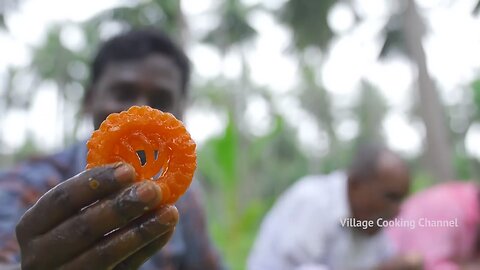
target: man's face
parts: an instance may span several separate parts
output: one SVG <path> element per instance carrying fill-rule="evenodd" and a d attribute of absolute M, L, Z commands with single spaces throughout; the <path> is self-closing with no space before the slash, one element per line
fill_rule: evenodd
<path fill-rule="evenodd" d="M 408 193 L 410 185 L 410 177 L 407 169 L 400 160 L 393 156 L 386 156 L 379 161 L 375 179 L 371 179 L 366 181 L 361 181 L 355 189 L 353 199 L 352 211 L 355 218 L 362 220 L 373 220 L 376 226 L 378 219 L 389 220 L 393 218 L 398 214 L 402 200 Z M 373 234 L 379 231 L 379 227 L 375 226 L 366 230 L 367 234 Z"/>
<path fill-rule="evenodd" d="M 139 60 L 126 61 L 109 63 L 101 76 L 93 86 L 92 94 L 87 104 L 87 109 L 92 113 L 96 130 L 102 122 L 109 114 L 126 110 L 130 107 L 136 105 L 140 106 L 145 105 L 171 113 L 181 120 L 184 101 L 184 95 L 182 92 L 182 87 L 181 74 L 180 70 L 170 57 L 160 54 L 153 54 Z"/>

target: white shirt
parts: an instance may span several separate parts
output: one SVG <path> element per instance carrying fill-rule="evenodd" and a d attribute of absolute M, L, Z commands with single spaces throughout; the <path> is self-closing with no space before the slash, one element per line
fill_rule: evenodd
<path fill-rule="evenodd" d="M 248 270 L 348 270 L 371 269 L 392 255 L 392 248 L 383 231 L 373 236 L 367 236 L 359 233 L 350 228 L 342 227 L 341 220 L 351 216 L 347 193 L 347 175 L 338 172 L 327 176 L 308 176 L 298 181 L 282 195 L 264 219 L 248 260 L 247 264 Z"/>

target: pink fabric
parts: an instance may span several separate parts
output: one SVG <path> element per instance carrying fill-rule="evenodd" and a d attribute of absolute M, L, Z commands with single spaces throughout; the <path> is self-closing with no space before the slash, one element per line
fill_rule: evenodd
<path fill-rule="evenodd" d="M 475 257 L 475 243 L 477 236 L 477 230 L 480 220 L 480 213 L 478 188 L 474 183 L 466 182 L 453 182 L 442 184 L 417 194 L 406 200 L 397 219 L 417 222 L 414 230 L 406 226 L 388 227 L 387 232 L 396 247 L 401 254 L 416 252 L 422 255 L 425 263 L 425 270 L 452 270 L 459 269 L 458 263 Z M 436 220 L 456 220 L 458 227 L 420 227 L 419 223 L 421 219 Z"/>

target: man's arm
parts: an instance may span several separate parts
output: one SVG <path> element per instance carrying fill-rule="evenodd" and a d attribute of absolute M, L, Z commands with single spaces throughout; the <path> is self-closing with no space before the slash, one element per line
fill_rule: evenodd
<path fill-rule="evenodd" d="M 15 175 L 5 173 L 0 175 L 0 262 L 5 267 L 5 265 L 13 265 L 20 262 L 20 250 L 15 235 L 15 228 L 18 221 L 23 214 L 28 208 L 26 198 L 29 188 L 22 181 L 22 179 L 16 178 Z"/>
<path fill-rule="evenodd" d="M 317 190 L 316 186 L 311 186 L 311 181 L 300 181 L 282 195 L 265 217 L 263 221 L 248 260 L 247 270 L 263 270 L 276 269 L 280 270 L 289 269 L 329 269 L 318 260 L 325 254 L 328 235 L 329 218 L 318 219 L 319 215 L 327 215 L 331 212 L 322 190 Z"/>
<path fill-rule="evenodd" d="M 181 214 L 182 224 L 182 231 L 181 232 L 186 245 L 186 254 L 181 269 L 186 269 L 190 270 L 199 269 L 209 269 L 214 270 L 221 269 L 225 269 L 222 261 L 209 236 L 205 212 L 203 208 L 203 201 L 201 197 L 200 189 L 198 183 L 193 183 L 191 188 L 184 197 L 177 205 Z"/>
<path fill-rule="evenodd" d="M 0 263 L 0 270 L 21 270 L 21 265 L 19 264 L 6 264 Z"/>
<path fill-rule="evenodd" d="M 20 263 L 20 249 L 15 234 L 15 228 L 17 223 L 25 212 L 34 205 L 41 196 L 63 180 L 70 178 L 82 170 L 74 169 L 78 164 L 77 155 L 79 151 L 78 147 L 85 144 L 80 144 L 62 152 L 51 156 L 37 157 L 32 157 L 27 161 L 23 162 L 8 170 L 0 171 L 0 263 L 7 264 Z M 83 168 L 86 165 L 79 165 Z"/>
<path fill-rule="evenodd" d="M 409 253 L 411 254 L 402 255 L 394 257 L 385 262 L 381 263 L 376 269 L 377 270 L 423 270 L 423 260 L 420 254 L 416 253 Z"/>

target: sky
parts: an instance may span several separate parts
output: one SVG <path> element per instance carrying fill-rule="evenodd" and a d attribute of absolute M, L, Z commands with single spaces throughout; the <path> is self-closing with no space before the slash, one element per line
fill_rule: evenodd
<path fill-rule="evenodd" d="M 353 12 L 347 5 L 341 4 L 333 7 L 328 22 L 339 36 L 333 41 L 330 53 L 312 58 L 325 64 L 318 72 L 317 77 L 332 95 L 337 107 L 348 106 L 355 102 L 360 80 L 367 80 L 379 88 L 392 108 L 384 123 L 384 131 L 390 147 L 407 154 L 414 154 L 420 151 L 422 137 L 424 133 L 421 125 L 406 116 L 412 102 L 411 89 L 415 75 L 407 60 L 401 57 L 393 57 L 385 61 L 379 61 L 377 57 L 382 41 L 380 31 L 389 14 L 386 0 L 355 0 L 355 4 L 364 19 L 360 25 L 354 26 Z M 428 66 L 441 91 L 442 98 L 449 104 L 454 104 L 462 99 L 461 90 L 469 84 L 478 74 L 480 63 L 480 35 L 475 35 L 480 27 L 480 19 L 471 15 L 476 0 L 416 0 L 427 22 L 429 33 L 424 40 L 424 46 L 427 54 Z M 259 11 L 252 14 L 251 20 L 259 35 L 248 50 L 247 60 L 251 65 L 252 78 L 257 84 L 268 86 L 272 91 L 278 104 L 291 107 L 286 117 L 299 131 L 298 135 L 304 146 L 313 145 L 305 148 L 315 152 L 328 150 L 328 144 L 325 135 L 318 131 L 313 120 L 306 116 L 300 104 L 290 97 L 298 82 L 299 73 L 294 59 L 286 50 L 290 42 L 290 33 L 267 13 Z M 0 79 L 4 76 L 6 69 L 10 66 L 27 66 L 30 58 L 29 47 L 39 43 L 50 25 L 61 22 L 80 22 L 100 11 L 117 5 L 121 0 L 105 0 L 101 1 L 25 0 L 17 11 L 7 16 L 7 23 L 11 31 L 11 35 L 0 34 Z M 13 150 L 20 145 L 28 132 L 32 132 L 46 149 L 53 149 L 60 146 L 61 129 L 58 129 L 57 98 L 51 85 L 45 84 L 37 96 L 33 97 L 33 109 L 29 112 L 11 112 L 0 120 L 1 127 L 2 137 Z M 230 52 L 223 60 L 213 48 L 196 44 L 187 48 L 199 78 L 212 78 L 220 74 L 233 79 L 239 76 L 241 68 L 239 56 Z M 194 138 L 200 142 L 221 131 L 227 117 L 212 110 L 192 107 L 186 115 L 185 121 Z M 212 15 L 217 0 L 183 0 L 182 7 L 188 20 L 192 35 L 201 35 L 215 19 Z M 271 121 L 268 117 L 267 105 L 260 97 L 251 97 L 246 114 L 249 118 L 251 126 L 260 133 L 268 130 Z M 480 156 L 480 126 L 473 126 L 468 134 L 467 145 L 470 152 Z M 349 139 L 359 130 L 354 121 L 346 119 L 339 123 L 337 130 L 342 138 Z M 65 43 L 74 48 L 82 43 L 82 38 L 72 28 L 65 35 Z M 262 3 L 271 9 L 281 5 L 285 0 L 243 0 L 249 4 Z M 80 137 L 88 134 L 89 129 L 86 123 Z"/>

